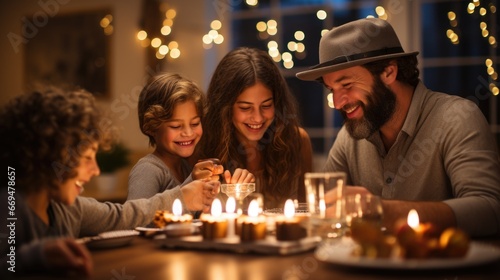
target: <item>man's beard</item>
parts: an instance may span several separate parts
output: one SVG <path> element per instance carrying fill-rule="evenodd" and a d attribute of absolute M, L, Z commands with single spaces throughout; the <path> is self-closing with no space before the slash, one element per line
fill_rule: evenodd
<path fill-rule="evenodd" d="M 358 103 L 364 113 L 364 117 L 360 119 L 351 119 L 347 118 L 347 115 L 343 109 L 341 113 L 344 117 L 346 129 L 353 138 L 358 139 L 363 139 L 367 138 L 380 129 L 380 127 L 386 123 L 392 116 L 394 114 L 396 102 L 396 98 L 393 92 L 383 84 L 378 75 L 374 80 L 374 85 L 372 86 L 371 95 L 368 96 L 366 105 L 361 102 Z"/>

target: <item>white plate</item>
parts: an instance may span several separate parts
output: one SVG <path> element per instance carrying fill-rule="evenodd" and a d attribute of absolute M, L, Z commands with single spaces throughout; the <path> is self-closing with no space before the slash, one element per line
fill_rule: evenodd
<path fill-rule="evenodd" d="M 103 249 L 119 247 L 127 245 L 131 243 L 135 236 L 139 235 L 139 232 L 134 230 L 118 230 L 116 231 L 104 232 L 96 236 L 90 237 L 86 237 L 79 240 L 79 242 L 84 244 L 90 249 Z"/>
<path fill-rule="evenodd" d="M 357 256 L 353 256 L 352 252 L 356 245 L 352 239 L 345 238 L 340 240 L 319 245 L 315 252 L 315 257 L 319 260 L 328 263 L 348 267 L 359 268 L 382 269 L 404 270 L 408 269 L 421 270 L 438 269 L 461 268 L 482 265 L 494 262 L 500 260 L 500 249 L 491 245 L 475 242 L 471 242 L 467 255 L 463 258 L 443 259 L 436 258 L 419 260 L 415 259 L 401 259 L 397 258 L 381 259 L 373 259 Z"/>

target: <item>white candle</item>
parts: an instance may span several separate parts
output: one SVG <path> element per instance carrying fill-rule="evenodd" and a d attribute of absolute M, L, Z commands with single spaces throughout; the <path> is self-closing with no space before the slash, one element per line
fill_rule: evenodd
<path fill-rule="evenodd" d="M 226 212 L 228 223 L 227 233 L 227 237 L 234 237 L 235 235 L 235 218 L 236 216 L 234 212 L 235 212 L 236 204 L 234 197 L 229 197 L 226 203 Z"/>
<path fill-rule="evenodd" d="M 179 199 L 175 199 L 172 208 L 172 213 L 175 215 L 173 216 L 180 217 L 182 214 L 182 205 Z"/>

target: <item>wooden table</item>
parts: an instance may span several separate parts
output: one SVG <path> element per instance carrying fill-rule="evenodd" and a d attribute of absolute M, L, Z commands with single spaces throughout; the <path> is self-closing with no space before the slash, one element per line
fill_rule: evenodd
<path fill-rule="evenodd" d="M 115 280 L 130 279 L 232 279 L 352 279 L 447 279 L 500 279 L 500 261 L 485 265 L 464 269 L 416 271 L 389 271 L 358 269 L 348 269 L 320 262 L 314 258 L 313 252 L 309 252 L 286 256 L 250 254 L 242 254 L 226 252 L 179 249 L 168 249 L 162 248 L 151 240 L 141 237 L 136 237 L 131 245 L 119 248 L 92 251 L 95 269 L 93 279 L 111 279 Z M 500 239 L 486 241 L 500 248 Z"/>
<path fill-rule="evenodd" d="M 269 279 L 298 280 L 309 279 L 313 280 L 322 279 L 403 279 L 407 280 L 418 279 L 454 280 L 475 279 L 500 279 L 500 260 L 489 264 L 467 268 L 440 270 L 372 270 L 359 268 L 353 269 L 323 263 L 316 260 L 312 251 L 288 256 L 231 253 L 227 252 L 163 248 L 151 240 L 139 236 L 134 238 L 131 244 L 123 247 L 109 249 L 91 250 L 94 263 L 94 273 L 90 279 L 117 280 L 139 280 L 174 279 L 178 280 L 191 279 L 207 279 L 228 280 L 251 279 L 262 280 Z M 88 279 L 75 276 L 37 275 L 20 276 L 15 279 Z M 481 240 L 500 248 L 500 239 Z"/>

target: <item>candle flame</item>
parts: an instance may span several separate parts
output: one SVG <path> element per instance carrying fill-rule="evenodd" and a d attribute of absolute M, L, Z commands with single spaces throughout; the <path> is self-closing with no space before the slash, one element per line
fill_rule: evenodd
<path fill-rule="evenodd" d="M 409 212 L 407 219 L 407 221 L 408 225 L 414 229 L 418 228 L 419 224 L 419 217 L 417 212 L 415 209 L 411 209 Z"/>
<path fill-rule="evenodd" d="M 179 199 L 175 199 L 172 208 L 172 213 L 176 216 L 181 216 L 182 214 L 182 205 L 180 200 Z"/>
<path fill-rule="evenodd" d="M 288 199 L 285 204 L 284 209 L 284 214 L 286 218 L 292 218 L 294 216 L 295 212 L 295 207 L 293 201 L 290 199 Z"/>
<path fill-rule="evenodd" d="M 235 211 L 236 205 L 235 198 L 230 196 L 226 202 L 226 212 L 230 214 L 233 214 Z"/>
<path fill-rule="evenodd" d="M 259 212 L 259 204 L 257 200 L 252 200 L 249 205 L 248 210 L 248 216 L 253 217 L 257 217 Z"/>
<path fill-rule="evenodd" d="M 221 202 L 218 198 L 215 198 L 212 203 L 211 210 L 211 214 L 213 217 L 217 217 L 221 216 L 222 211 L 222 207 Z"/>

